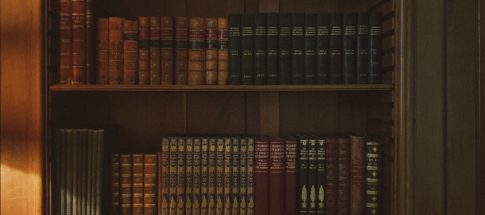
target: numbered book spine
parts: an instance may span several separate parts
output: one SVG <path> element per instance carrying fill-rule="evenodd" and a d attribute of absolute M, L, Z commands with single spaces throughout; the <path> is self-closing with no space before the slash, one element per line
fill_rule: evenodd
<path fill-rule="evenodd" d="M 109 35 L 109 22 L 108 18 L 98 18 L 97 21 L 97 72 L 96 83 L 101 84 L 109 84 L 109 52 L 110 48 Z M 61 66 L 61 73 L 63 68 Z M 61 44 L 60 43 L 62 49 L 62 42 Z M 61 57 L 61 61 L 63 60 Z M 61 81 L 62 84 L 62 78 Z"/>
<path fill-rule="evenodd" d="M 239 194 L 240 192 L 239 199 L 239 214 L 241 215 L 245 215 L 247 210 L 247 204 L 248 206 L 247 197 L 248 178 L 247 171 L 247 166 L 248 158 L 247 160 L 248 144 L 248 139 L 244 137 L 240 138 L 240 150 L 239 175 L 240 176 L 239 183 L 240 181 L 239 188 Z"/>
<path fill-rule="evenodd" d="M 169 214 L 169 210 L 171 181 L 171 176 L 170 167 L 171 169 L 170 160 L 170 138 L 164 137 L 161 144 L 161 153 L 159 153 L 159 166 L 158 170 L 159 174 L 159 199 L 158 203 L 159 209 L 158 209 L 160 214 Z"/>
<path fill-rule="evenodd" d="M 267 41 L 266 36 L 267 38 L 267 25 L 266 14 L 255 14 L 254 17 L 254 57 L 254 84 L 266 84 L 267 56 L 267 49 L 266 45 Z"/>
<path fill-rule="evenodd" d="M 185 163 L 186 161 L 185 168 L 185 175 L 186 180 L 185 187 L 185 214 L 191 214 L 193 202 L 192 195 L 193 197 L 193 169 L 194 165 L 193 154 L 194 154 L 193 147 L 193 139 L 191 138 L 186 138 Z"/>
<path fill-rule="evenodd" d="M 304 41 L 304 80 L 305 84 L 315 84 L 316 82 L 316 25 L 316 14 L 306 14 L 305 17 Z"/>
<path fill-rule="evenodd" d="M 285 202 L 285 213 L 283 214 L 290 215 L 297 214 L 298 202 L 298 175 L 297 168 L 298 162 L 297 164 L 298 156 L 298 143 L 296 138 L 292 137 L 287 137 L 284 144 L 285 150 L 285 156 L 284 160 L 285 164 L 285 187 L 286 191 Z"/>
<path fill-rule="evenodd" d="M 325 162 L 326 172 L 325 189 L 326 187 L 325 196 L 325 211 L 327 215 L 337 215 L 337 190 L 338 168 L 337 154 L 338 152 L 338 138 L 330 137 L 332 138 L 327 138 L 326 145 L 326 158 Z"/>
<path fill-rule="evenodd" d="M 357 83 L 364 84 L 368 83 L 369 59 L 369 13 L 359 13 L 357 16 L 357 29 L 356 64 L 356 71 Z"/>
<path fill-rule="evenodd" d="M 108 73 L 109 80 L 109 84 L 119 84 L 121 83 L 123 67 L 123 48 L 122 31 L 122 27 L 123 19 L 118 17 L 109 17 L 109 75 Z"/>
<path fill-rule="evenodd" d="M 237 85 L 241 83 L 241 20 L 242 14 L 232 14 L 228 16 L 229 32 L 229 64 L 228 68 L 229 68 L 228 74 L 229 84 Z"/>
<path fill-rule="evenodd" d="M 187 75 L 188 53 L 188 21 L 187 17 L 177 16 L 175 19 L 175 80 L 177 85 L 183 85 L 187 84 Z"/>
<path fill-rule="evenodd" d="M 86 0 L 72 0 L 72 13 L 71 17 L 72 25 L 72 38 L 71 42 L 72 48 L 71 47 L 72 67 L 72 84 L 86 84 Z"/>
<path fill-rule="evenodd" d="M 224 151 L 224 139 L 222 138 L 217 138 L 216 143 L 216 196 L 216 214 L 218 215 L 222 215 L 224 212 Z"/>
<path fill-rule="evenodd" d="M 304 36 L 305 18 L 305 14 L 291 14 L 292 19 L 291 28 L 291 78 L 293 84 L 302 84 L 304 81 L 304 56 L 305 40 Z"/>
<path fill-rule="evenodd" d="M 111 205 L 111 214 L 119 214 L 120 212 L 120 155 L 118 154 L 113 154 L 111 158 L 111 193 L 112 191 L 111 200 L 112 204 Z"/>
<path fill-rule="evenodd" d="M 132 214 L 137 215 L 141 215 L 145 213 L 143 213 L 144 205 L 144 171 L 143 173 L 144 167 L 144 158 L 143 154 L 133 154 L 132 157 L 132 193 L 133 197 L 132 204 L 133 211 Z"/>
<path fill-rule="evenodd" d="M 157 213 L 157 162 L 158 158 L 156 154 L 144 154 L 143 173 L 143 215 L 156 215 Z"/>
<path fill-rule="evenodd" d="M 186 173 L 186 164 L 185 160 L 186 146 L 185 139 L 181 137 L 177 138 L 177 176 L 176 174 L 177 182 L 177 200 L 176 198 L 177 204 L 176 208 L 177 214 L 184 214 L 185 204 L 185 188 L 186 176 L 185 171 Z"/>
<path fill-rule="evenodd" d="M 209 176 L 209 146 L 208 139 L 206 138 L 202 138 L 201 141 L 201 205 L 200 203 L 201 209 L 201 214 L 208 214 L 208 202 Z"/>
<path fill-rule="evenodd" d="M 278 32 L 279 42 L 278 46 L 279 48 L 278 55 L 279 69 L 278 67 L 279 72 L 278 77 L 279 75 L 279 84 L 291 84 L 291 70 L 292 66 L 291 55 L 291 47 L 292 43 L 291 34 L 291 29 L 292 21 L 291 14 L 279 14 L 279 27 Z"/>
<path fill-rule="evenodd" d="M 121 210 L 120 214 L 123 215 L 131 215 L 133 211 L 132 212 L 133 200 L 133 189 L 132 184 L 133 186 L 132 180 L 133 182 L 132 175 L 132 158 L 130 154 L 124 154 L 120 156 L 120 181 L 121 193 L 120 191 L 121 199 Z"/>
<path fill-rule="evenodd" d="M 371 142 L 366 142 L 366 169 L 365 200 L 365 215 L 375 215 L 381 214 L 382 194 L 382 143 L 373 141 Z"/>
<path fill-rule="evenodd" d="M 156 16 L 152 16 L 149 18 L 149 22 L 150 28 L 149 26 L 150 36 L 150 43 L 149 52 L 150 56 L 149 58 L 150 62 L 149 67 L 150 80 L 150 84 L 155 85 L 157 85 L 161 83 L 160 60 L 161 60 L 160 55 L 161 28 L 161 21 L 160 17 Z"/>
<path fill-rule="evenodd" d="M 124 65 L 123 68 L 123 84 L 136 84 L 137 82 L 138 56 L 138 20 L 124 20 L 123 25 L 123 61 Z"/>
<path fill-rule="evenodd" d="M 149 26 L 150 28 L 149 21 L 149 17 L 140 17 L 138 18 L 139 28 L 139 45 L 138 68 L 138 84 L 142 85 L 146 85 L 149 84 L 149 73 L 150 63 L 149 65 L 150 54 L 149 50 L 150 44 L 150 36 L 149 31 L 150 33 Z"/>
<path fill-rule="evenodd" d="M 59 0 L 59 61 L 59 84 L 70 84 L 72 77 L 71 64 L 72 66 L 72 39 L 71 41 L 72 35 L 72 0 Z"/>
<path fill-rule="evenodd" d="M 188 61 L 188 85 L 200 85 L 205 84 L 205 37 L 205 22 L 204 18 L 200 17 L 190 17 L 189 20 L 189 38 Z"/>
<path fill-rule="evenodd" d="M 273 85 L 278 84 L 279 80 L 278 73 L 279 64 L 278 59 L 279 34 L 278 28 L 279 24 L 279 15 L 276 13 L 269 13 L 266 17 L 266 21 L 267 31 L 266 40 L 267 56 L 266 60 L 267 80 L 267 84 Z"/>
<path fill-rule="evenodd" d="M 381 27 L 381 15 L 378 13 L 371 13 L 369 16 L 369 73 L 368 80 L 370 84 L 375 84 L 382 83 L 381 70 Z"/>
<path fill-rule="evenodd" d="M 178 155 L 177 150 L 178 152 L 177 143 L 177 138 L 173 137 L 169 140 L 170 147 L 169 164 L 170 168 L 169 169 L 170 186 L 169 191 L 170 198 L 169 201 L 169 214 L 176 214 L 177 212 L 177 201 L 178 197 L 177 192 L 178 185 L 177 180 L 178 170 L 177 172 L 178 164 Z"/>
<path fill-rule="evenodd" d="M 86 0 L 85 12 L 86 14 L 86 22 L 85 20 L 86 26 L 86 51 L 85 55 L 86 63 L 86 83 L 93 83 L 94 78 L 93 74 L 94 70 L 93 71 L 94 61 L 94 30 L 93 7 L 93 0 Z"/>
<path fill-rule="evenodd" d="M 316 58 L 317 66 L 316 70 L 317 84 L 324 84 L 329 83 L 329 76 L 330 54 L 329 40 L 330 34 L 329 29 L 329 14 L 318 14 L 317 16 L 316 31 L 317 29 L 316 48 Z"/>
<path fill-rule="evenodd" d="M 284 214 L 285 210 L 285 195 L 286 191 L 285 186 L 285 145 L 283 140 L 279 137 L 275 137 L 270 139 L 269 172 L 269 215 L 279 215 Z"/>
<path fill-rule="evenodd" d="M 232 180 L 231 179 L 232 185 L 231 189 L 232 197 L 232 209 L 231 214 L 237 214 L 239 213 L 240 201 L 239 197 L 240 195 L 240 171 L 239 173 L 240 167 L 240 139 L 237 137 L 233 138 L 232 139 L 232 166 L 231 170 Z"/>
<path fill-rule="evenodd" d="M 206 30 L 205 31 L 205 59 L 205 78 L 204 83 L 208 85 L 213 85 L 217 84 L 217 78 L 218 76 L 217 71 L 218 59 L 217 61 L 218 49 L 218 39 L 217 34 L 218 36 L 217 25 L 217 18 L 206 18 L 205 21 Z"/>
<path fill-rule="evenodd" d="M 174 74 L 174 67 L 173 63 L 174 57 L 174 32 L 173 34 L 174 24 L 173 17 L 169 16 L 162 16 L 161 19 L 161 84 L 165 85 L 169 85 L 173 84 Z"/>
<path fill-rule="evenodd" d="M 214 138 L 210 138 L 208 141 L 209 150 L 208 163 L 208 214 L 215 214 L 216 212 L 216 182 L 217 178 L 216 169 L 216 161 L 217 163 L 216 150 L 216 142 Z"/>
<path fill-rule="evenodd" d="M 337 13 L 335 14 L 331 14 L 330 21 L 330 68 L 329 66 L 330 74 L 330 84 L 338 84 L 342 82 L 342 14 Z"/>
<path fill-rule="evenodd" d="M 342 137 L 337 141 L 339 141 L 338 146 L 338 180 L 337 193 L 338 191 L 337 212 L 339 214 L 348 214 L 350 210 L 350 140 L 346 137 Z"/>
<path fill-rule="evenodd" d="M 269 149 L 269 145 L 268 141 L 266 137 L 261 137 L 255 140 L 255 159 L 254 174 L 255 182 L 254 180 L 255 204 L 255 214 L 269 214 L 269 155 L 270 157 Z"/>
<path fill-rule="evenodd" d="M 248 15 L 246 14 L 242 16 L 241 23 L 241 66 L 242 80 L 242 84 L 254 84 L 254 15 Z"/>
<path fill-rule="evenodd" d="M 309 140 L 305 137 L 299 137 L 299 163 L 298 161 L 299 167 L 299 196 L 298 194 L 299 200 L 299 213 L 297 214 L 308 214 L 309 208 L 309 202 L 310 202 L 309 198 L 308 175 L 309 175 L 308 170 L 309 172 Z"/>
<path fill-rule="evenodd" d="M 345 13 L 343 16 L 343 48 L 342 46 L 343 52 L 343 84 L 349 84 L 356 83 L 356 52 L 357 26 L 356 28 L 357 22 L 357 18 L 355 13 Z"/>
<path fill-rule="evenodd" d="M 223 17 L 219 17 L 218 19 L 217 17 L 217 81 L 218 85 L 226 85 L 228 82 L 228 58 L 229 60 L 228 51 L 228 22 L 227 18 Z"/>
<path fill-rule="evenodd" d="M 192 214 L 196 215 L 200 214 L 201 184 L 201 142 L 200 138 L 193 138 L 193 177 L 192 204 Z"/>
<path fill-rule="evenodd" d="M 255 153 L 255 140 L 252 138 L 248 138 L 248 142 L 247 163 L 247 208 L 246 212 L 247 215 L 251 215 L 255 214 L 255 209 L 254 204 L 255 206 L 254 187 L 255 181 L 254 175 Z"/>
<path fill-rule="evenodd" d="M 325 169 L 326 153 L 325 151 L 326 147 L 326 142 L 325 138 L 318 137 L 316 141 L 317 141 L 317 149 L 316 153 L 317 153 L 316 157 L 317 161 L 317 177 L 316 175 L 317 181 L 316 187 L 317 191 L 317 197 L 316 214 L 319 215 L 324 215 L 325 213 L 325 185 L 326 167 Z"/>
<path fill-rule="evenodd" d="M 232 159 L 232 143 L 231 138 L 225 138 L 224 141 L 224 194 L 224 214 L 231 214 L 232 204 L 231 197 L 232 177 L 231 173 L 232 163 L 231 165 Z"/>
<path fill-rule="evenodd" d="M 350 191 L 351 189 L 350 198 L 350 214 L 364 214 L 365 180 L 365 146 L 364 137 L 356 136 L 350 136 L 350 154 L 351 158 L 350 163 Z"/>

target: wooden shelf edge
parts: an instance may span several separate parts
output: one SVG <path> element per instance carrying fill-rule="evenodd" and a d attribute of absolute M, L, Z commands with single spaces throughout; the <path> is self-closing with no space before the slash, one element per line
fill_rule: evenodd
<path fill-rule="evenodd" d="M 219 92 L 231 91 L 242 92 L 296 92 L 303 91 L 301 92 L 310 91 L 389 91 L 394 89 L 394 85 L 390 84 L 341 84 L 337 85 L 198 85 L 194 86 L 190 85 L 54 85 L 50 86 L 50 91 L 53 92 L 157 92 L 161 91 L 200 92 L 208 92 L 212 91 Z"/>

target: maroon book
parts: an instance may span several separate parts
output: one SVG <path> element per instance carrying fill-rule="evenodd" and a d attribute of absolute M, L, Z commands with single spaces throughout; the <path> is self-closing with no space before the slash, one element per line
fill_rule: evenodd
<path fill-rule="evenodd" d="M 255 199 L 255 215 L 265 215 L 269 213 L 269 145 L 267 137 L 260 137 L 255 140 L 255 171 L 254 169 L 255 177 L 255 183 L 254 187 Z"/>
<path fill-rule="evenodd" d="M 326 146 L 326 158 L 325 162 L 326 166 L 326 178 L 325 185 L 326 189 L 325 194 L 325 207 L 326 215 L 337 215 L 337 185 L 338 171 L 337 160 L 338 146 L 339 142 L 337 138 L 332 137 L 327 139 Z"/>
<path fill-rule="evenodd" d="M 298 185 L 297 162 L 297 157 L 298 153 L 297 144 L 297 139 L 294 137 L 288 137 L 285 141 L 285 186 L 286 192 L 285 201 L 284 206 L 285 204 L 285 215 L 293 215 L 297 213 L 298 189 L 299 183 Z"/>
<path fill-rule="evenodd" d="M 350 200 L 350 214 L 364 214 L 365 182 L 365 146 L 364 137 L 356 136 L 350 136 L 350 152 L 351 156 L 350 165 L 350 183 L 351 187 Z"/>
<path fill-rule="evenodd" d="M 59 3 L 59 52 L 59 84 L 70 84 L 72 77 L 72 73 L 71 68 L 72 60 L 71 56 L 72 52 L 71 48 L 72 40 L 71 42 L 72 34 L 72 19 L 71 15 L 72 7 L 72 0 L 60 0 Z"/>
<path fill-rule="evenodd" d="M 138 84 L 142 85 L 146 85 L 149 84 L 149 49 L 150 45 L 149 28 L 149 17 L 140 17 L 138 18 L 139 36 L 139 44 L 138 67 Z"/>
<path fill-rule="evenodd" d="M 337 209 L 338 215 L 348 215 L 350 210 L 350 142 L 348 137 L 339 137 L 338 140 L 338 183 L 337 190 L 338 194 L 337 203 Z"/>
<path fill-rule="evenodd" d="M 72 63 L 72 84 L 86 84 L 86 10 L 85 8 L 86 4 L 85 0 L 72 0 L 72 12 L 71 16 L 72 20 L 72 45 L 71 51 Z"/>
<path fill-rule="evenodd" d="M 160 56 L 161 55 L 160 51 L 161 29 L 161 18 L 157 16 L 151 16 L 149 19 L 149 31 L 150 37 L 149 35 L 150 40 L 149 55 L 150 53 L 149 62 L 150 84 L 155 85 L 159 85 L 161 82 L 161 78 L 160 65 L 161 61 Z"/>
<path fill-rule="evenodd" d="M 269 215 L 279 215 L 284 214 L 285 208 L 285 152 L 285 144 L 284 140 L 279 137 L 275 137 L 270 139 L 270 157 L 269 186 L 269 196 L 270 194 L 269 203 Z"/>

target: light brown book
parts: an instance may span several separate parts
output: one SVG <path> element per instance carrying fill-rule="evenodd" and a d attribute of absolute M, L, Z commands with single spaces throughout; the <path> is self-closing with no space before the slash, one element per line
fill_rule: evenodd
<path fill-rule="evenodd" d="M 205 84 L 209 85 L 213 85 L 217 84 L 217 64 L 218 66 L 217 56 L 218 52 L 217 47 L 218 40 L 217 39 L 217 18 L 206 18 L 205 20 L 206 32 L 205 36 L 206 40 L 205 42 L 206 46 L 205 53 Z"/>
<path fill-rule="evenodd" d="M 193 139 L 191 138 L 186 138 L 185 141 L 185 213 L 187 214 L 191 214 L 192 208 L 192 198 L 193 192 L 192 194 L 193 184 L 193 161 L 194 163 L 193 156 Z"/>
<path fill-rule="evenodd" d="M 71 17 L 72 23 L 72 50 L 71 54 L 72 60 L 72 84 L 86 84 L 86 6 L 86 0 L 72 0 L 72 13 Z"/>
<path fill-rule="evenodd" d="M 208 141 L 209 152 L 207 153 L 209 154 L 208 159 L 208 194 L 207 192 L 208 198 L 208 214 L 215 214 L 216 212 L 216 182 L 217 178 L 216 167 L 217 158 L 216 155 L 217 151 L 216 147 L 216 140 L 213 138 L 209 138 Z"/>
<path fill-rule="evenodd" d="M 97 21 L 97 75 L 96 79 L 98 84 L 109 84 L 109 50 L 110 46 L 109 39 L 109 22 L 108 18 L 98 18 Z"/>
<path fill-rule="evenodd" d="M 201 85 L 205 83 L 205 51 L 204 53 L 205 45 L 205 23 L 204 18 L 200 17 L 191 17 L 189 20 L 189 38 L 188 61 L 188 85 Z"/>
<path fill-rule="evenodd" d="M 183 85 L 187 84 L 187 75 L 188 53 L 188 21 L 186 17 L 179 16 L 175 18 L 175 83 L 179 85 Z"/>
<path fill-rule="evenodd" d="M 157 168 L 157 154 L 144 154 L 143 169 L 143 215 L 156 215 L 157 213 Z"/>
<path fill-rule="evenodd" d="M 193 187 L 192 194 L 193 192 L 192 203 L 192 214 L 200 214 L 200 206 L 201 184 L 201 142 L 200 138 L 193 138 Z"/>
<path fill-rule="evenodd" d="M 142 85 L 146 85 L 149 84 L 149 48 L 150 44 L 149 25 L 149 18 L 145 16 L 143 16 L 138 18 L 139 26 L 139 46 L 138 69 L 138 84 Z"/>
<path fill-rule="evenodd" d="M 161 83 L 164 85 L 169 85 L 173 84 L 174 73 L 173 58 L 174 52 L 174 36 L 173 32 L 174 27 L 173 22 L 173 17 L 169 16 L 162 16 L 161 19 Z"/>
<path fill-rule="evenodd" d="M 136 77 L 137 79 L 138 61 L 138 20 L 124 20 L 123 23 L 123 80 L 123 84 L 136 84 L 137 82 Z"/>
<path fill-rule="evenodd" d="M 223 184 L 224 188 L 224 214 L 231 214 L 232 206 L 231 196 L 232 178 L 231 171 L 232 173 L 232 153 L 231 155 L 232 149 L 232 144 L 231 138 L 227 137 L 228 138 L 224 138 L 224 180 Z"/>
<path fill-rule="evenodd" d="M 150 76 L 150 84 L 154 85 L 158 85 L 161 83 L 160 62 L 160 51 L 161 29 L 161 20 L 159 16 L 151 16 L 149 19 L 150 24 L 149 30 L 150 28 L 150 45 L 149 49 L 150 57 L 149 56 L 150 62 L 149 70 Z"/>
<path fill-rule="evenodd" d="M 109 75 L 109 84 L 119 84 L 121 83 L 123 67 L 123 48 L 122 31 L 122 27 L 123 19 L 118 17 L 109 17 Z"/>
<path fill-rule="evenodd" d="M 177 165 L 178 160 L 177 155 L 178 155 L 177 150 L 178 150 L 177 145 L 177 138 L 173 137 L 171 137 L 170 139 L 169 137 L 170 147 L 169 165 L 170 165 L 169 171 L 170 179 L 169 178 L 170 183 L 169 194 L 170 194 L 169 205 L 169 214 L 176 214 L 177 212 L 177 190 L 178 186 L 177 181 L 177 173 L 178 163 Z"/>
<path fill-rule="evenodd" d="M 119 214 L 120 210 L 120 155 L 118 154 L 113 154 L 111 158 L 111 204 L 112 202 L 111 210 L 112 214 Z"/>
<path fill-rule="evenodd" d="M 186 177 L 185 170 L 186 172 L 185 157 L 185 152 L 186 148 L 185 145 L 185 139 L 180 137 L 178 138 L 177 139 L 177 200 L 176 198 L 177 204 L 177 214 L 184 214 L 185 204 L 185 187 Z"/>
<path fill-rule="evenodd" d="M 226 85 L 228 82 L 228 25 L 227 18 L 223 17 L 219 17 L 217 20 L 217 38 L 218 42 L 217 55 L 217 81 L 218 85 Z"/>
<path fill-rule="evenodd" d="M 144 159 L 143 154 L 133 154 L 132 157 L 132 206 L 133 210 L 132 214 L 135 215 L 143 215 L 143 197 L 144 193 L 143 186 L 144 182 L 143 181 L 144 174 L 143 170 Z"/>
<path fill-rule="evenodd" d="M 217 138 L 216 143 L 216 204 L 216 215 L 222 215 L 224 212 L 224 151 L 224 139 L 222 138 Z"/>
<path fill-rule="evenodd" d="M 120 156 L 120 183 L 121 191 L 120 189 L 121 203 L 121 209 L 120 214 L 123 215 L 132 215 L 132 205 L 133 201 L 132 188 L 133 188 L 132 181 L 132 159 L 131 154 L 123 154 L 121 155 Z"/>

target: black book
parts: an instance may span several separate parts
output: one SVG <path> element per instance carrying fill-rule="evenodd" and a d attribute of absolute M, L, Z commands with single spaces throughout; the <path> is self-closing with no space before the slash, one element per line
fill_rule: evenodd
<path fill-rule="evenodd" d="M 347 13 L 343 15 L 343 54 L 343 83 L 347 84 L 351 84 L 356 82 L 356 22 L 357 22 L 355 13 Z"/>
<path fill-rule="evenodd" d="M 356 67 L 357 83 L 361 84 L 368 83 L 369 56 L 368 54 L 369 46 L 369 13 L 359 13 L 357 17 L 357 38 L 356 63 Z"/>
<path fill-rule="evenodd" d="M 329 67 L 330 73 L 330 84 L 336 84 L 341 83 L 342 79 L 342 14 L 338 13 L 331 15 L 330 20 L 330 69 Z"/>
<path fill-rule="evenodd" d="M 228 78 L 229 84 L 236 84 L 236 85 L 241 83 L 241 14 L 232 14 L 228 16 L 229 34 L 229 47 L 228 45 L 229 53 Z"/>
<path fill-rule="evenodd" d="M 291 80 L 291 58 L 290 54 L 291 48 L 291 25 L 292 21 L 291 14 L 279 14 L 279 27 L 278 31 L 279 39 L 279 49 L 278 53 L 279 71 L 279 84 L 290 84 Z"/>
<path fill-rule="evenodd" d="M 366 143 L 366 168 L 365 201 L 365 214 L 381 214 L 382 200 L 382 149 L 382 143 L 378 142 L 371 141 Z"/>
<path fill-rule="evenodd" d="M 267 70 L 267 84 L 278 84 L 279 80 L 278 73 L 278 49 L 279 43 L 278 36 L 279 36 L 278 32 L 279 15 L 275 13 L 271 13 L 266 15 L 267 27 L 267 38 L 266 36 L 267 54 L 266 62 Z"/>
<path fill-rule="evenodd" d="M 316 181 L 317 197 L 316 214 L 319 215 L 324 215 L 325 213 L 325 197 L 324 199 L 325 193 L 324 195 L 325 189 L 325 179 L 326 175 L 325 162 L 325 154 L 326 142 L 325 138 L 321 137 L 317 137 L 316 150 L 316 159 L 317 164 L 316 175 L 317 173 Z"/>
<path fill-rule="evenodd" d="M 310 203 L 308 211 L 309 214 L 316 214 L 317 210 L 317 196 L 318 192 L 317 187 L 317 167 L 318 163 L 317 156 L 317 140 L 314 138 L 309 138 L 308 157 L 308 186 L 309 190 L 308 194 Z"/>
<path fill-rule="evenodd" d="M 304 14 L 292 14 L 291 40 L 292 44 L 291 45 L 291 68 L 292 84 L 302 84 L 304 81 L 304 56 L 305 40 L 304 36 L 305 16 Z"/>
<path fill-rule="evenodd" d="M 267 31 L 266 20 L 266 14 L 256 14 L 254 17 L 255 30 L 254 43 L 254 51 L 255 49 L 254 56 L 255 54 L 254 61 L 254 80 L 255 84 L 266 84 L 266 59 L 267 55 L 266 42 Z"/>
<path fill-rule="evenodd" d="M 381 17 L 379 13 L 371 13 L 369 16 L 369 78 L 369 84 L 376 84 L 382 82 L 381 77 L 381 58 L 380 54 L 381 42 Z"/>
<path fill-rule="evenodd" d="M 329 14 L 318 14 L 317 16 L 316 31 L 317 29 L 316 49 L 317 47 L 316 53 L 317 69 L 316 73 L 317 79 L 317 83 L 322 84 L 329 83 L 329 63 L 330 59 L 329 54 L 329 40 L 330 34 L 329 29 Z"/>
<path fill-rule="evenodd" d="M 241 29 L 242 33 L 241 42 L 241 55 L 242 53 L 241 62 L 242 84 L 253 84 L 254 72 L 254 19 L 254 15 L 242 15 Z"/>
<path fill-rule="evenodd" d="M 299 214 L 307 214 L 309 210 L 309 200 L 308 196 L 309 191 L 308 186 L 308 179 L 309 171 L 308 173 L 309 161 L 309 140 L 304 137 L 300 137 L 299 140 L 299 163 L 298 161 L 299 167 L 299 195 L 298 195 L 301 202 L 300 201 L 299 208 Z"/>
<path fill-rule="evenodd" d="M 315 56 L 316 50 L 316 14 L 305 14 L 305 25 L 304 42 L 305 46 L 304 55 L 304 80 L 305 84 L 316 84 L 316 54 Z"/>

